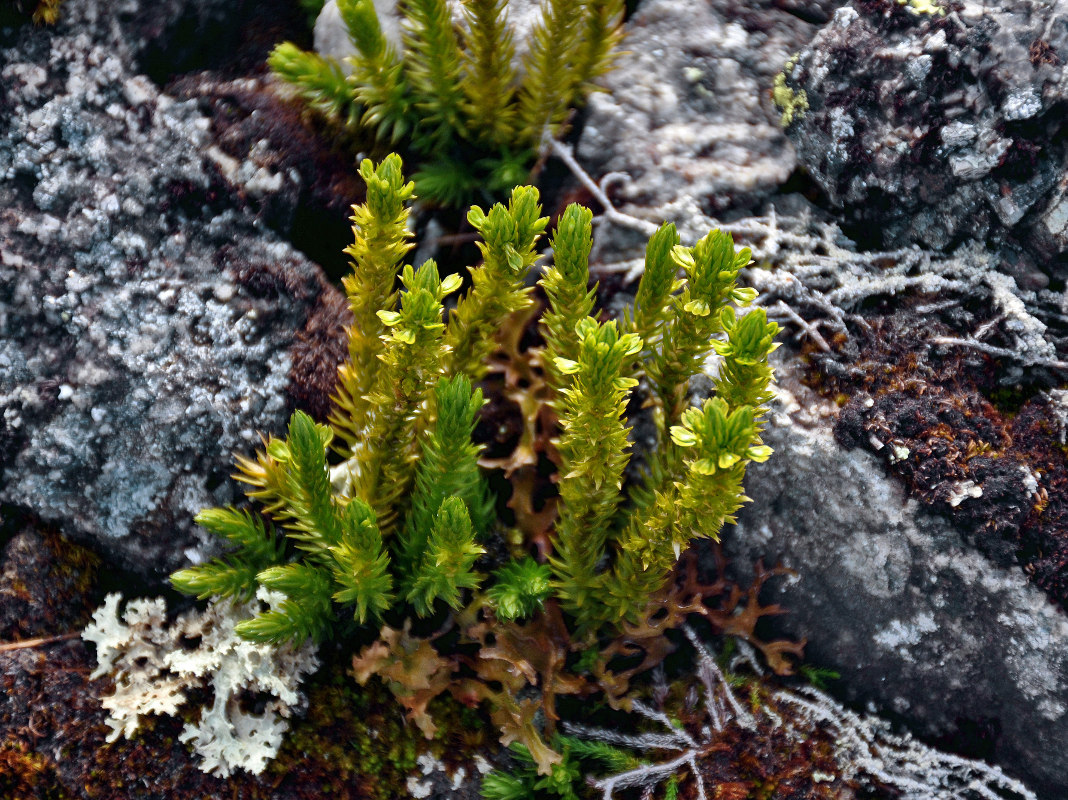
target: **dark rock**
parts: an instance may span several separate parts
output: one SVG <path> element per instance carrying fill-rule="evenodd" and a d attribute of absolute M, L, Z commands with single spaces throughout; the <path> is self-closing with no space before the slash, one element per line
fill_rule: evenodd
<path fill-rule="evenodd" d="M 190 518 L 203 507 L 236 500 L 234 485 L 226 479 L 234 449 L 249 453 L 259 441 L 257 431 L 280 431 L 294 402 L 286 393 L 294 363 L 290 354 L 301 329 L 305 347 L 334 347 L 343 310 L 316 267 L 259 227 L 242 202 L 242 189 L 227 179 L 194 102 L 176 102 L 131 69 L 132 52 L 116 21 L 138 4 L 111 6 L 70 0 L 58 31 L 22 27 L 0 55 L 0 108 L 8 109 L 0 123 L 0 310 L 0 500 L 18 505 L 143 573 L 168 571 L 204 554 Z M 327 370 L 302 360 L 297 372 Z M 301 402 L 316 408 L 317 401 L 305 395 Z"/>
<path fill-rule="evenodd" d="M 220 53 L 231 53 L 241 34 L 241 22 L 247 13 L 246 3 L 221 0 L 159 0 L 150 4 L 139 0 L 115 0 L 106 4 L 63 0 L 55 30 L 62 35 L 84 35 L 99 43 L 110 42 L 114 52 L 138 72 L 147 74 L 160 84 L 175 74 L 204 66 Z"/>
<path fill-rule="evenodd" d="M 861 244 L 885 249 L 913 243 L 947 251 L 966 240 L 985 239 L 1005 249 L 1006 268 L 1027 288 L 1040 288 L 1047 280 L 1038 267 L 1060 274 L 1068 251 L 1068 201 L 1061 175 L 1066 156 L 1064 112 L 1068 98 L 1061 53 L 1068 53 L 1068 27 L 1049 6 L 1023 0 L 1005 0 L 992 4 L 939 2 L 950 14 L 920 13 L 910 5 L 890 0 L 864 0 L 840 10 L 787 71 L 787 86 L 805 94 L 809 110 L 797 116 L 788 131 L 800 161 L 834 206 L 843 209 Z"/>
<path fill-rule="evenodd" d="M 843 4 L 837 0 L 776 0 L 768 6 L 787 12 L 806 22 L 814 24 L 824 24 L 830 20 L 835 10 Z"/>
<path fill-rule="evenodd" d="M 132 47 L 131 52 L 139 71 L 149 75 L 158 83 L 164 82 L 167 77 L 202 66 L 214 53 L 231 51 L 238 39 L 244 3 L 221 0 L 159 0 L 153 3 L 135 1 L 104 5 L 105 15 L 113 13 Z"/>
<path fill-rule="evenodd" d="M 348 357 L 347 341 L 344 325 L 351 322 L 351 315 L 345 297 L 338 292 L 324 292 L 310 314 L 306 323 L 296 336 L 291 353 L 290 383 L 289 392 L 294 408 L 300 408 L 324 423 L 333 409 L 332 396 L 336 387 L 338 365 Z"/>

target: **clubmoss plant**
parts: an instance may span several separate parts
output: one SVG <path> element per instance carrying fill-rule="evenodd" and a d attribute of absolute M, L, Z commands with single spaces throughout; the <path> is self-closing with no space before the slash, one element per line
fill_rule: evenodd
<path fill-rule="evenodd" d="M 322 10 L 326 0 L 299 0 L 299 4 L 307 16 L 309 25 L 314 25 L 317 17 Z"/>
<path fill-rule="evenodd" d="M 288 548 L 262 516 L 234 509 L 211 509 L 198 516 L 200 524 L 238 546 L 233 556 L 176 573 L 174 585 L 192 595 L 249 597 L 259 584 L 286 594 L 290 602 L 243 625 L 241 633 L 266 642 L 329 636 L 335 607 L 347 607 L 360 624 L 376 619 L 399 602 L 408 602 L 419 617 L 432 614 L 436 600 L 459 609 L 463 590 L 483 587 L 475 566 L 493 522 L 492 502 L 477 464 L 480 449 L 469 440 L 483 396 L 470 382 L 483 377 L 499 325 L 532 302 L 523 280 L 536 259 L 535 246 L 545 225 L 534 188 L 517 187 L 508 206 L 471 210 L 469 220 L 483 234 L 483 265 L 472 270 L 472 287 L 444 323 L 443 299 L 461 285 L 458 275 L 441 279 L 433 260 L 417 268 L 399 263 L 409 248 L 405 205 L 414 191 L 402 178 L 400 160 L 394 155 L 378 166 L 363 162 L 369 200 L 355 211 L 354 272 L 345 282 L 353 314 L 348 362 L 341 367 L 335 412 L 326 426 L 297 411 L 284 439 L 271 437 L 255 459 L 238 457 L 239 476 L 270 520 L 287 532 Z M 550 587 L 583 632 L 636 619 L 693 537 L 714 538 L 745 499 L 740 490 L 746 464 L 769 456 L 758 435 L 771 372 L 766 362 L 777 328 L 759 308 L 739 319 L 731 303 L 748 304 L 756 294 L 737 285 L 738 270 L 750 260 L 747 249 L 736 254 L 730 236 L 714 231 L 691 248 L 679 246 L 673 227 L 666 224 L 652 239 L 634 313 L 622 322 L 595 320 L 588 271 L 591 212 L 574 204 L 564 212 L 553 240 L 555 263 L 541 280 L 550 304 L 543 319 L 546 369 L 559 416 L 560 504 L 548 585 L 544 566 L 527 561 L 503 568 L 490 595 L 506 618 L 525 615 Z M 656 464 L 624 510 L 622 487 L 629 446 L 624 413 L 641 368 L 653 390 L 661 438 Z M 687 408 L 685 387 L 713 350 L 722 358 L 714 396 L 698 408 Z M 390 292 L 398 272 L 404 292 Z M 343 460 L 331 466 L 331 447 Z"/>
<path fill-rule="evenodd" d="M 739 317 L 734 307 L 748 305 L 756 294 L 737 285 L 738 270 L 750 261 L 748 249 L 737 253 L 729 236 L 715 230 L 692 247 L 680 246 L 673 225 L 664 225 L 651 240 L 635 311 L 620 321 L 595 319 L 588 264 L 592 235 L 590 211 L 573 204 L 563 212 L 552 241 L 555 262 L 540 279 L 549 303 L 541 323 L 546 345 L 540 355 L 558 418 L 559 506 L 548 558 L 523 555 L 489 572 L 485 558 L 490 538 L 501 532 L 471 436 L 484 396 L 473 384 L 485 375 L 498 331 L 510 316 L 527 314 L 534 301 L 525 283 L 546 225 L 533 187 L 514 188 L 509 203 L 471 209 L 468 219 L 482 237 L 483 264 L 471 270 L 471 287 L 446 318 L 442 301 L 462 284 L 458 276 L 441 277 L 433 260 L 415 268 L 401 263 L 410 246 L 404 221 L 413 192 L 395 155 L 359 168 L 368 185 L 368 201 L 354 212 L 353 274 L 344 282 L 354 319 L 329 425 L 296 411 L 284 437 L 269 437 L 254 458 L 237 457 L 238 475 L 260 510 L 210 509 L 197 516 L 203 526 L 235 546 L 230 555 L 173 574 L 175 588 L 198 597 L 250 597 L 260 586 L 283 594 L 286 600 L 236 627 L 239 634 L 256 642 L 320 641 L 354 624 L 383 627 L 382 645 L 359 658 L 363 675 L 388 672 L 422 728 L 433 729 L 424 713 L 426 701 L 447 686 L 452 665 L 424 640 L 409 636 L 407 619 L 452 613 L 470 642 L 488 645 L 488 631 L 521 619 L 585 648 L 649 616 L 654 596 L 667 582 L 682 550 L 695 538 L 714 538 L 743 502 L 741 483 L 747 463 L 769 457 L 759 437 L 772 372 L 766 361 L 778 329 L 758 307 Z M 625 411 L 643 374 L 660 435 L 650 467 L 628 502 L 622 491 L 630 446 Z M 512 700 L 502 702 L 512 724 L 543 768 L 551 762 L 530 721 L 530 705 Z M 715 396 L 699 407 L 688 407 L 686 385 L 714 353 L 719 359 Z M 544 666 L 559 677 L 566 658 Z M 537 621 L 550 597 L 556 605 L 541 623 Z M 476 686 L 467 697 L 497 697 Z M 497 634 L 497 654 L 507 639 Z M 391 291 L 398 276 L 404 291 Z"/>
<path fill-rule="evenodd" d="M 275 74 L 296 88 L 310 107 L 345 126 L 371 128 L 381 140 L 396 144 L 407 141 L 422 161 L 414 179 L 423 198 L 457 207 L 483 189 L 498 195 L 524 180 L 544 136 L 560 134 L 572 108 L 581 104 L 596 78 L 610 68 L 613 49 L 621 37 L 624 0 L 549 0 L 532 32 L 530 48 L 517 69 L 506 0 L 464 0 L 460 18 L 455 18 L 447 0 L 409 0 L 399 6 L 404 19 L 403 54 L 385 38 L 372 0 L 339 0 L 338 7 L 356 51 L 345 69 L 338 61 L 305 51 L 288 42 L 277 46 L 268 61 Z"/>

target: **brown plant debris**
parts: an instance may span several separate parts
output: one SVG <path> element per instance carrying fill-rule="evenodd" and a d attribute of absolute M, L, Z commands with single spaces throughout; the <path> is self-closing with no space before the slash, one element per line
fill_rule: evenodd
<path fill-rule="evenodd" d="M 378 641 L 364 648 L 353 660 L 353 673 L 361 684 L 378 674 L 428 738 L 434 734 L 433 723 L 425 716 L 428 702 L 446 692 L 470 707 L 485 702 L 504 746 L 517 741 L 527 747 L 541 770 L 547 773 L 562 757 L 547 745 L 559 719 L 555 702 L 559 696 L 589 697 L 602 696 L 612 709 L 632 707 L 632 679 L 660 665 L 676 647 L 665 633 L 682 628 L 693 615 L 702 616 L 716 633 L 734 635 L 762 652 L 776 674 L 791 674 L 794 658 L 800 658 L 805 642 L 763 641 L 754 630 L 762 617 L 784 613 L 778 605 L 761 605 L 758 594 L 769 579 L 793 573 L 781 567 L 766 569 L 758 562 L 753 584 L 745 590 L 723 577 L 726 561 L 716 554 L 717 578 L 710 583 L 701 581 L 696 556 L 691 550 L 682 557 L 674 579 L 651 601 L 646 618 L 639 624 L 627 625 L 620 637 L 599 644 L 572 638 L 558 605 L 549 600 L 543 612 L 529 622 L 502 624 L 487 610 L 473 606 L 459 615 L 460 642 L 452 648 L 458 655 L 441 655 L 432 643 L 453 633 L 450 626 L 424 639 L 387 627 Z M 540 711 L 545 725 L 535 724 Z"/>

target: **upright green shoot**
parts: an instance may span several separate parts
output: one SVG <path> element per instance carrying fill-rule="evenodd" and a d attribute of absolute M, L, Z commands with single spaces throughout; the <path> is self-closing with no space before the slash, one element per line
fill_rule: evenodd
<path fill-rule="evenodd" d="M 367 186 L 366 203 L 354 208 L 352 217 L 354 241 L 345 251 L 352 259 L 353 271 L 342 280 L 354 321 L 348 331 L 348 361 L 340 367 L 337 390 L 334 399 L 336 409 L 329 420 L 345 444 L 345 452 L 349 455 L 365 435 L 370 410 L 369 399 L 384 347 L 383 338 L 387 328 L 377 312 L 394 307 L 397 296 L 394 287 L 402 259 L 412 247 L 408 228 L 409 204 L 414 194 L 414 183 L 404 181 L 399 157 L 391 154 L 377 168 L 366 158 L 361 164 L 359 171 Z"/>
<path fill-rule="evenodd" d="M 398 5 L 403 27 L 403 54 L 399 54 L 385 37 L 372 0 L 339 0 L 338 8 L 357 54 L 348 59 L 351 72 L 332 59 L 305 52 L 290 43 L 280 44 L 268 59 L 273 72 L 294 88 L 309 107 L 344 126 L 368 128 L 382 140 L 395 144 L 404 138 L 423 159 L 415 176 L 421 195 L 440 204 L 456 206 L 478 196 L 493 198 L 525 180 L 546 136 L 560 135 L 573 108 L 580 105 L 596 81 L 612 65 L 612 51 L 620 41 L 624 0 L 547 0 L 534 27 L 531 44 L 524 58 L 518 60 L 506 0 L 462 0 L 462 13 L 446 0 L 405 0 Z"/>
<path fill-rule="evenodd" d="M 576 360 L 557 357 L 555 366 L 567 383 L 560 387 L 561 435 L 557 447 L 561 460 L 559 487 L 561 501 L 554 545 L 556 551 L 551 563 L 556 577 L 555 586 L 565 608 L 575 616 L 581 631 L 588 631 L 602 621 L 597 613 L 599 581 L 597 567 L 605 552 L 612 522 L 621 499 L 622 480 L 629 446 L 623 417 L 630 389 L 638 382 L 622 374 L 631 357 L 641 350 L 641 340 L 634 334 L 619 334 L 615 321 L 600 325 L 591 317 L 578 323 Z"/>
<path fill-rule="evenodd" d="M 467 219 L 484 240 L 477 244 L 483 256 L 483 265 L 471 270 L 472 289 L 458 304 L 451 317 L 446 342 L 449 349 L 447 368 L 450 372 L 464 374 L 474 380 L 482 378 L 488 369 L 486 360 L 496 348 L 495 334 L 509 315 L 530 306 L 530 289 L 525 286 L 526 277 L 537 259 L 535 247 L 548 222 L 548 218 L 540 217 L 539 192 L 532 187 L 515 187 L 507 207 L 497 203 L 487 213 L 475 205 L 470 211 Z"/>

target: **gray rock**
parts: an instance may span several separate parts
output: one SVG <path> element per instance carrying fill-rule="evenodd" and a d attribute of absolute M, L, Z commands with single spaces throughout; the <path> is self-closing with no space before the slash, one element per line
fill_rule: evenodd
<path fill-rule="evenodd" d="M 1042 798 L 1068 796 L 1068 635 L 1068 619 L 1016 567 L 997 567 L 975 550 L 942 518 L 929 514 L 905 496 L 899 481 L 887 478 L 875 457 L 860 451 L 843 452 L 833 438 L 828 420 L 835 410 L 797 383 L 798 369 L 780 357 L 779 380 L 786 388 L 764 438 L 776 451 L 771 460 L 748 471 L 746 493 L 755 500 L 739 515 L 738 525 L 724 530 L 724 544 L 742 573 L 758 558 L 779 558 L 798 573 L 797 581 L 779 585 L 776 598 L 790 612 L 776 623 L 793 635 L 807 637 L 806 660 L 838 670 L 843 678 L 833 684 L 848 701 L 895 714 L 926 738 L 951 737 L 970 727 L 993 732 L 993 758 L 1003 769 L 1028 783 Z"/>
<path fill-rule="evenodd" d="M 1048 4 L 1024 0 L 957 4 L 949 15 L 915 13 L 911 7 L 883 0 L 844 7 L 801 54 L 786 78 L 790 89 L 804 93 L 810 110 L 796 118 L 788 130 L 800 163 L 862 234 L 866 244 L 888 248 L 914 243 L 945 251 L 968 239 L 989 240 L 1011 252 L 1023 250 L 1040 263 L 1068 254 L 1068 229 L 1062 172 L 1066 157 L 1063 108 L 1068 92 L 1061 54 L 1068 52 L 1068 25 Z M 1025 269 L 1023 279 L 1034 281 L 1033 270 Z M 1047 271 L 1064 272 L 1054 263 Z"/>
<path fill-rule="evenodd" d="M 195 100 L 198 109 L 209 118 L 213 144 L 208 153 L 227 181 L 239 189 L 240 199 L 261 223 L 303 252 L 335 278 L 347 273 L 349 261 L 342 251 L 351 240 L 351 207 L 365 200 L 364 184 L 354 167 L 354 157 L 307 124 L 300 105 L 287 101 L 277 89 L 280 85 L 270 75 L 230 79 L 215 71 L 205 70 L 185 75 L 168 83 L 165 91 L 179 100 Z"/>
<path fill-rule="evenodd" d="M 21 28 L 0 51 L 0 257 L 0 499 L 21 507 L 137 570 L 157 574 L 203 556 L 204 549 L 190 518 L 204 506 L 235 501 L 234 485 L 226 480 L 234 449 L 249 453 L 258 442 L 256 431 L 279 431 L 286 418 L 293 341 L 331 293 L 316 268 L 287 245 L 260 231 L 242 207 L 239 188 L 227 180 L 194 102 L 177 103 L 132 69 L 137 40 L 124 37 L 118 17 L 144 10 L 135 2 L 117 6 L 70 0 L 58 31 Z"/>
<path fill-rule="evenodd" d="M 684 196 L 693 197 L 710 213 L 756 208 L 788 178 L 796 165 L 793 152 L 780 128 L 770 97 L 772 82 L 786 60 L 818 31 L 817 25 L 838 2 L 792 2 L 788 11 L 769 1 L 742 3 L 725 0 L 647 0 L 627 23 L 623 46 L 627 54 L 600 82 L 610 91 L 591 95 L 587 118 L 578 147 L 579 158 L 595 177 L 618 171 L 630 177 L 614 186 L 614 196 L 630 210 L 662 207 Z"/>

